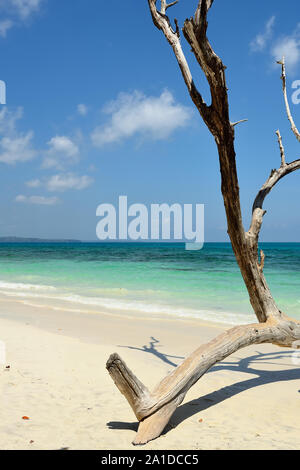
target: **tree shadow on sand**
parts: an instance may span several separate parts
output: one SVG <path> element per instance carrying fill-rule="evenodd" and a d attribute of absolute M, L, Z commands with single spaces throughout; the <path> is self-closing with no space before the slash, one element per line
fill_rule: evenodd
<path fill-rule="evenodd" d="M 118 345 L 118 347 L 126 348 L 140 351 L 152 354 L 167 364 L 172 366 L 176 368 L 177 364 L 171 361 L 169 358 L 178 359 L 184 359 L 184 357 L 176 356 L 167 354 L 163 354 L 163 353 L 157 350 L 157 348 L 162 346 L 163 345 L 159 345 L 160 341 L 153 337 L 150 337 L 149 346 L 146 345 L 142 346 L 142 348 L 130 346 L 124 346 Z"/>
<path fill-rule="evenodd" d="M 287 381 L 300 380 L 300 368 L 290 368 L 293 366 L 292 359 L 293 351 L 284 351 L 286 352 L 264 354 L 259 352 L 255 355 L 241 359 L 235 362 L 229 362 L 225 361 L 213 367 L 208 373 L 225 370 L 240 372 L 255 375 L 253 377 L 222 388 L 199 398 L 184 404 L 178 407 L 165 430 L 166 433 L 169 429 L 177 427 L 180 423 L 196 414 L 239 394 L 247 390 L 267 384 Z M 290 369 L 270 371 L 263 369 L 257 369 L 252 366 L 256 363 L 261 365 L 273 364 L 281 367 L 286 365 Z M 277 362 L 282 359 L 286 359 L 288 363 L 284 364 Z M 300 391 L 295 388 L 295 394 Z"/>
<path fill-rule="evenodd" d="M 300 367 L 293 368 L 292 357 L 293 351 L 277 352 L 263 354 L 259 352 L 252 356 L 240 359 L 236 361 L 224 361 L 211 368 L 208 373 L 219 371 L 226 371 L 241 372 L 253 375 L 253 377 L 222 388 L 199 398 L 188 402 L 178 407 L 162 434 L 166 434 L 170 429 L 174 429 L 185 420 L 207 409 L 247 390 L 267 384 L 287 381 L 300 380 Z M 127 423 L 121 422 L 110 422 L 106 425 L 111 429 L 124 429 L 137 431 L 138 427 L 138 422 Z M 285 366 L 289 369 L 271 371 L 263 369 L 263 366 L 270 364 L 280 367 Z M 300 392 L 295 386 L 295 394 Z M 285 359 L 285 364 L 278 361 Z M 255 364 L 259 364 L 259 368 L 255 368 Z M 166 357 L 177 357 L 168 355 Z M 145 349 L 133 348 L 141 350 Z M 151 352 L 147 350 L 144 352 Z"/>

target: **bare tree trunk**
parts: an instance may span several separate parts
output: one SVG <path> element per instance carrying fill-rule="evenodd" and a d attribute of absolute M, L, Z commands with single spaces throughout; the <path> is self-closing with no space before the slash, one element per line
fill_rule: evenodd
<path fill-rule="evenodd" d="M 151 394 L 144 385 L 140 383 L 117 354 L 112 355 L 107 362 L 107 368 L 116 385 L 129 402 L 137 418 L 141 423 L 133 444 L 144 444 L 160 435 L 176 408 L 180 405 L 189 389 L 214 365 L 238 350 L 252 344 L 269 343 L 275 343 L 284 346 L 289 346 L 300 337 L 300 324 L 295 325 L 293 321 L 285 320 L 280 323 L 273 320 L 269 320 L 265 323 L 238 326 L 225 332 L 207 344 L 201 346 L 189 356 L 173 371 L 163 379 Z"/>
<path fill-rule="evenodd" d="M 222 191 L 228 226 L 228 232 L 239 267 L 249 294 L 250 301 L 259 323 L 232 328 L 207 344 L 203 345 L 190 355 L 171 373 L 164 378 L 151 393 L 133 374 L 117 354 L 112 354 L 107 363 L 107 368 L 116 385 L 128 401 L 140 423 L 134 444 L 144 444 L 160 435 L 175 410 L 183 400 L 188 390 L 215 364 L 240 349 L 253 344 L 271 343 L 284 347 L 293 347 L 295 342 L 300 340 L 300 323 L 285 316 L 278 308 L 273 298 L 263 273 L 265 257 L 263 251 L 258 255 L 258 242 L 264 214 L 263 203 L 265 198 L 279 180 L 288 174 L 300 168 L 300 159 L 287 165 L 281 135 L 277 132 L 281 161 L 280 169 L 272 171 L 270 176 L 259 192 L 254 202 L 251 226 L 247 233 L 243 227 L 234 143 L 235 127 L 238 123 L 230 123 L 228 99 L 225 75 L 225 66 L 213 50 L 207 38 L 207 14 L 214 0 L 200 0 L 194 17 L 185 21 L 182 31 L 210 86 L 211 103 L 208 107 L 195 85 L 186 58 L 181 47 L 179 26 L 176 20 L 174 30 L 165 12 L 178 1 L 168 5 L 165 0 L 160 0 L 161 8 L 157 9 L 157 0 L 148 0 L 153 21 L 156 27 L 163 32 L 173 50 L 189 93 L 202 118 L 215 139 L 218 150 L 221 175 Z M 284 58 L 281 63 L 284 96 L 287 114 L 294 134 L 300 140 L 298 131 L 292 117 L 287 98 Z"/>

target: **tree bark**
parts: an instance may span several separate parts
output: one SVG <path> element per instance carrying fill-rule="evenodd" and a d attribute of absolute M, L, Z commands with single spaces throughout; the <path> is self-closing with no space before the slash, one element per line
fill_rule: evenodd
<path fill-rule="evenodd" d="M 187 61 L 181 46 L 178 24 L 175 19 L 175 30 L 165 12 L 178 1 L 167 4 L 165 0 L 160 1 L 160 11 L 157 7 L 157 0 L 147 0 L 154 24 L 165 36 L 173 50 L 191 98 L 215 140 L 218 149 L 221 177 L 221 186 L 228 226 L 228 232 L 236 259 L 249 294 L 250 301 L 259 323 L 235 327 L 222 334 L 207 344 L 201 346 L 189 356 L 171 373 L 164 378 L 151 393 L 134 375 L 118 355 L 114 353 L 107 362 L 107 368 L 116 385 L 128 401 L 140 423 L 138 432 L 133 443 L 137 445 L 144 444 L 160 435 L 175 410 L 183 400 L 188 390 L 214 365 L 238 350 L 253 344 L 270 343 L 283 347 L 295 347 L 300 338 L 300 322 L 289 318 L 280 311 L 273 298 L 263 272 L 265 256 L 262 251 L 258 255 L 258 242 L 264 214 L 263 205 L 264 200 L 278 181 L 288 174 L 300 168 L 300 160 L 287 164 L 282 140 L 279 130 L 277 134 L 282 164 L 278 170 L 272 170 L 271 175 L 258 193 L 253 205 L 251 226 L 246 233 L 243 225 L 241 209 L 234 143 L 235 135 L 235 127 L 239 123 L 231 123 L 229 116 L 229 108 L 225 74 L 226 67 L 212 49 L 207 37 L 207 15 L 214 0 L 199 0 L 195 16 L 185 21 L 182 31 L 209 84 L 211 96 L 211 104 L 207 105 L 196 87 Z M 284 98 L 287 114 L 293 132 L 299 141 L 299 133 L 291 114 L 287 97 L 284 58 L 281 63 Z"/>
<path fill-rule="evenodd" d="M 189 389 L 213 366 L 238 350 L 253 344 L 271 343 L 286 347 L 292 347 L 293 343 L 300 339 L 300 322 L 295 322 L 287 318 L 277 321 L 271 318 L 264 323 L 237 326 L 225 332 L 207 344 L 201 346 L 189 356 L 173 371 L 163 379 L 151 393 L 146 388 L 133 374 L 117 354 L 113 354 L 109 359 L 106 366 L 112 378 L 122 394 L 126 397 L 140 423 L 138 432 L 133 442 L 136 446 L 144 444 L 160 435 L 176 408 L 180 405 Z"/>

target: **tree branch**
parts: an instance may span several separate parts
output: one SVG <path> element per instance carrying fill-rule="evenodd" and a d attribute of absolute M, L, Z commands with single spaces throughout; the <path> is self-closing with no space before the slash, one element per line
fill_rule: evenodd
<path fill-rule="evenodd" d="M 277 170 L 272 170 L 270 176 L 265 183 L 261 188 L 256 197 L 253 205 L 252 214 L 252 220 L 250 229 L 248 233 L 251 237 L 255 237 L 257 241 L 261 229 L 263 218 L 266 212 L 263 209 L 263 204 L 266 197 L 280 180 L 287 175 L 295 171 L 300 169 L 300 158 L 291 163 L 283 165 Z"/>
<path fill-rule="evenodd" d="M 183 52 L 179 36 L 179 32 L 178 23 L 176 26 L 176 30 L 174 31 L 167 16 L 162 12 L 165 12 L 167 7 L 166 0 L 161 0 L 161 11 L 158 11 L 156 7 L 157 0 L 148 0 L 148 2 L 153 21 L 157 28 L 162 31 L 173 50 L 182 74 L 190 95 L 194 103 L 199 110 L 201 115 L 205 122 L 208 120 L 210 111 L 203 98 L 195 86 L 189 66 L 185 56 Z M 168 5 L 172 7 L 172 4 Z"/>
<path fill-rule="evenodd" d="M 123 361 L 118 354 L 114 353 L 109 358 L 106 364 L 106 368 L 119 390 L 126 398 L 136 415 L 137 419 L 140 419 L 139 410 L 141 404 L 150 403 L 150 393 L 148 390 L 130 370 Z"/>
<path fill-rule="evenodd" d="M 166 14 L 166 10 L 174 5 L 178 3 L 179 0 L 177 0 L 169 4 L 168 5 L 166 0 L 161 0 L 161 8 L 160 12 L 163 16 L 164 15 Z"/>
<path fill-rule="evenodd" d="M 185 20 L 183 30 L 183 34 L 190 45 L 195 56 L 208 81 L 210 88 L 212 102 L 211 106 L 214 113 L 212 113 L 214 118 L 207 123 L 208 127 L 215 138 L 219 141 L 226 125 L 230 125 L 226 82 L 224 73 L 226 68 L 219 57 L 214 52 L 206 36 L 207 24 L 207 11 L 205 7 L 201 7 L 205 15 L 199 25 L 196 22 L 193 18 Z M 206 0 L 201 5 L 206 5 Z"/>
<path fill-rule="evenodd" d="M 239 124 L 242 123 L 246 122 L 249 120 L 247 119 L 243 119 L 238 121 L 230 124 L 232 125 L 230 126 L 234 127 Z"/>
<path fill-rule="evenodd" d="M 166 5 L 166 10 L 171 7 L 177 4 L 179 0 L 177 0 L 171 3 Z"/>
<path fill-rule="evenodd" d="M 252 210 L 252 219 L 250 228 L 247 235 L 252 241 L 253 246 L 257 248 L 259 234 L 260 234 L 263 218 L 266 212 L 263 209 L 263 204 L 266 197 L 280 180 L 287 175 L 295 171 L 300 169 L 300 159 L 294 161 L 290 163 L 286 163 L 286 157 L 281 135 L 278 129 L 276 133 L 278 140 L 281 158 L 281 165 L 279 169 L 273 169 L 269 177 L 258 193 L 255 199 Z M 283 83 L 283 91 L 285 102 L 287 115 L 290 122 L 292 130 L 299 142 L 300 140 L 300 135 L 298 130 L 295 125 L 294 121 L 291 114 L 287 96 L 286 83 L 286 78 L 285 61 L 283 56 L 283 60 L 278 62 L 282 67 L 282 74 L 281 78 Z"/>
<path fill-rule="evenodd" d="M 299 142 L 300 142 L 300 134 L 296 126 L 290 110 L 289 101 L 288 101 L 286 85 L 286 74 L 285 63 L 285 59 L 283 56 L 282 60 L 277 62 L 277 63 L 281 65 L 282 69 L 282 73 L 281 77 L 283 86 L 283 91 L 286 109 L 288 119 L 290 122 L 292 131 Z"/>
<path fill-rule="evenodd" d="M 278 131 L 277 129 L 276 134 L 278 138 L 278 142 L 280 151 L 281 159 L 281 166 L 285 166 L 286 165 L 286 161 L 284 148 L 283 146 L 282 139 L 279 129 Z"/>
<path fill-rule="evenodd" d="M 259 268 L 262 273 L 264 269 L 265 259 L 265 255 L 262 249 L 260 252 L 261 261 L 260 259 Z"/>
<path fill-rule="evenodd" d="M 214 365 L 238 350 L 252 344 L 273 343 L 286 347 L 291 345 L 300 338 L 300 323 L 296 323 L 285 317 L 279 322 L 272 319 L 265 323 L 237 326 L 223 333 L 208 343 L 201 346 L 184 360 L 178 367 L 163 379 L 149 396 L 147 391 L 143 398 L 144 386 L 140 392 L 141 384 L 118 355 L 113 355 L 109 361 L 107 367 L 117 386 L 122 392 L 129 402 L 140 422 L 139 430 L 133 443 L 137 445 L 142 445 L 160 435 L 173 413 L 183 400 L 188 390 Z M 137 389 L 139 400 L 132 400 L 133 389 Z M 133 396 L 136 397 L 136 391 Z"/>
<path fill-rule="evenodd" d="M 207 28 L 206 17 L 207 19 L 207 14 L 212 5 L 214 0 L 199 0 L 195 15 L 195 24 L 201 27 L 203 24 L 205 28 Z"/>

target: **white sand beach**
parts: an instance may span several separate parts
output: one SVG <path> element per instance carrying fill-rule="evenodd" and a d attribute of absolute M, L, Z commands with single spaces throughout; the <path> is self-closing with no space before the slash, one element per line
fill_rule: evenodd
<path fill-rule="evenodd" d="M 137 426 L 136 418 L 123 396 L 119 393 L 105 369 L 105 363 L 111 353 L 118 352 L 141 380 L 151 388 L 187 354 L 222 331 L 226 327 L 173 318 L 166 320 L 148 318 L 138 319 L 123 315 L 85 314 L 25 305 L 12 299 L 0 301 L 0 340 L 6 344 L 6 362 L 0 369 L 1 404 L 0 415 L 0 449 L 9 449 L 140 449 L 131 445 Z M 258 345 L 240 351 L 212 369 L 192 388 L 172 418 L 164 434 L 158 439 L 147 444 L 145 449 L 298 449 L 300 441 L 300 367 L 292 361 L 293 350 L 268 345 Z"/>

